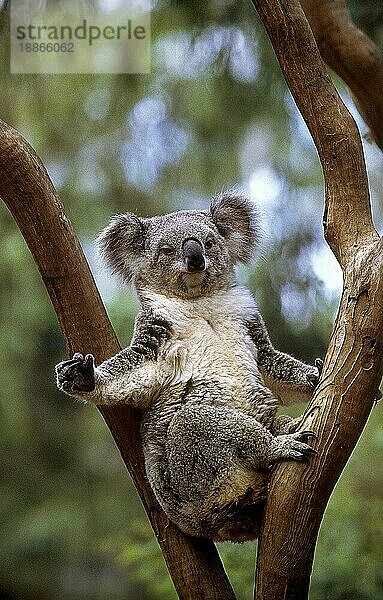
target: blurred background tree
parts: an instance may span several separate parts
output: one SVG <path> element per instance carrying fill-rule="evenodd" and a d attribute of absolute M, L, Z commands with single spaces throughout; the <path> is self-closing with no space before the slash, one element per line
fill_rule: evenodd
<path fill-rule="evenodd" d="M 172 2 L 156 1 L 152 13 L 152 71 L 150 75 L 9 75 L 6 8 L 2 5 L 0 117 L 18 129 L 41 155 L 83 244 L 122 345 L 128 345 L 138 301 L 108 278 L 95 261 L 93 239 L 114 213 L 132 210 L 146 216 L 183 208 L 207 208 L 210 195 L 237 184 L 260 207 L 263 229 L 258 261 L 253 270 L 240 270 L 240 278 L 252 288 L 276 346 L 309 361 L 323 354 L 331 331 L 341 285 L 341 271 L 324 241 L 321 226 L 323 187 L 321 171 L 313 143 L 286 87 L 270 45 L 251 3 L 222 0 Z M 0 205 L 0 349 L 3 362 L 0 392 L 1 501 L 0 506 L 0 593 L 11 599 L 115 600 L 146 598 L 155 600 L 176 598 L 163 559 L 133 487 L 98 412 L 64 398 L 55 388 L 54 365 L 66 355 L 55 315 L 23 239 L 4 205 Z M 377 599 L 383 596 L 383 563 L 380 556 L 383 539 L 383 476 L 379 465 L 383 444 L 381 404 L 375 408 L 365 431 L 329 503 L 319 539 L 311 589 L 311 599 Z M 251 598 L 256 544 L 218 546 L 239 598 Z M 381 48 L 383 43 L 383 7 L 372 0 L 355 0 L 349 4 L 356 22 Z M 365 148 L 370 177 L 375 223 L 382 229 L 382 153 L 366 141 Z M 338 82 L 344 102 L 353 110 L 346 89 Z M 357 116 L 362 135 L 367 129 Z"/>

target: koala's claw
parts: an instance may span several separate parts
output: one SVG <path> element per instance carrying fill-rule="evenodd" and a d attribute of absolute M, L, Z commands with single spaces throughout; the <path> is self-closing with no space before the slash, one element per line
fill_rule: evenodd
<path fill-rule="evenodd" d="M 159 343 L 166 341 L 170 336 L 173 330 L 171 324 L 164 319 L 160 317 L 155 317 L 152 322 L 148 327 L 148 333 L 152 335 L 157 341 Z"/>
<path fill-rule="evenodd" d="M 83 355 L 79 353 L 75 353 L 71 359 L 60 363 L 56 366 L 57 385 L 59 389 L 69 394 L 75 394 L 81 392 L 89 392 L 95 390 L 94 358 L 92 354 Z"/>
<path fill-rule="evenodd" d="M 306 442 L 302 445 L 305 447 L 301 450 L 302 454 L 301 462 L 309 462 L 310 457 L 319 453 L 312 447 L 306 443 L 308 438 L 312 438 L 316 439 L 317 437 L 316 433 L 310 430 L 303 430 L 305 431 L 296 432 L 295 435 L 297 439 L 301 442 Z"/>
<path fill-rule="evenodd" d="M 312 387 L 316 387 L 319 381 L 319 379 L 321 375 L 323 367 L 323 360 L 320 358 L 316 358 L 314 362 L 315 367 L 317 371 L 318 372 L 312 372 L 307 374 L 307 379 L 309 383 Z"/>
<path fill-rule="evenodd" d="M 310 430 L 303 430 L 305 431 L 296 432 L 296 436 L 305 447 L 301 450 L 302 456 L 300 460 L 303 462 L 309 462 L 311 456 L 318 454 L 317 450 L 313 448 L 313 447 L 306 443 L 309 438 L 317 439 L 316 433 Z"/>
<path fill-rule="evenodd" d="M 170 334 L 170 328 L 157 322 L 149 326 L 147 330 L 148 336 L 146 344 L 154 350 L 157 350 L 160 344 L 168 339 Z"/>
<path fill-rule="evenodd" d="M 135 336 L 131 349 L 138 353 L 140 356 L 156 359 L 160 345 L 168 340 L 172 332 L 172 328 L 169 322 L 161 317 L 158 317 L 152 314 L 146 315 L 146 313 L 140 316 L 140 334 Z"/>
<path fill-rule="evenodd" d="M 277 439 L 280 444 L 278 458 L 290 459 L 302 462 L 308 462 L 311 456 L 317 454 L 317 451 L 306 443 L 308 437 L 317 438 L 315 432 L 309 430 L 305 430 L 294 433 L 278 436 Z"/>
<path fill-rule="evenodd" d="M 168 336 L 172 331 L 173 330 L 172 326 L 168 321 L 161 317 L 158 316 L 153 318 L 153 325 L 165 329 L 165 330 Z"/>
<path fill-rule="evenodd" d="M 310 430 L 302 430 L 304 431 L 299 431 L 294 434 L 298 436 L 299 436 L 304 440 L 310 437 L 314 438 L 315 439 L 317 438 L 317 434 L 314 431 Z"/>

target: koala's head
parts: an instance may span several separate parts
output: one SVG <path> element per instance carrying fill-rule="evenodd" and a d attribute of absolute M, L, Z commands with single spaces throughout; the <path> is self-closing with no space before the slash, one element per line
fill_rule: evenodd
<path fill-rule="evenodd" d="M 143 218 L 130 214 L 117 215 L 100 235 L 98 241 L 100 252 L 113 272 L 119 274 L 126 283 L 133 282 L 139 293 L 149 290 L 164 294 L 169 297 L 194 298 L 210 295 L 222 289 L 226 289 L 235 283 L 234 266 L 238 262 L 245 263 L 250 261 L 257 240 L 258 222 L 253 204 L 240 195 L 226 193 L 214 198 L 208 211 L 180 211 L 160 216 Z"/>

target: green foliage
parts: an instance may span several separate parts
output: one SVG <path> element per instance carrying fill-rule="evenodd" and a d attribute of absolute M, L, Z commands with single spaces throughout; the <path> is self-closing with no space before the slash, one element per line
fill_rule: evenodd
<path fill-rule="evenodd" d="M 6 36 L 0 46 L 1 117 L 22 132 L 43 159 L 84 246 L 121 342 L 128 345 L 138 303 L 104 276 L 95 262 L 92 241 L 113 213 L 130 210 L 149 215 L 179 208 L 206 208 L 209 196 L 228 186 L 240 184 L 260 205 L 264 233 L 257 267 L 239 273 L 254 292 L 276 345 L 308 361 L 323 354 L 329 336 L 338 296 L 340 274 L 323 241 L 321 227 L 322 176 L 314 147 L 286 89 L 269 42 L 250 3 L 212 0 L 208 2 L 157 3 L 152 15 L 153 72 L 150 76 L 9 75 Z M 96 411 L 61 396 L 54 387 L 54 364 L 66 355 L 54 313 L 29 252 L 5 206 L 0 207 L 0 350 L 3 362 L 0 395 L 1 502 L 0 507 L 0 592 L 8 591 L 10 597 L 72 600 L 137 598 L 168 599 L 176 596 L 158 547 L 136 493 L 104 425 Z M 381 431 L 382 407 L 378 404 L 330 502 L 320 535 L 312 586 L 312 599 L 381 598 L 383 588 L 381 553 L 382 540 L 383 482 L 379 466 L 383 441 Z M 218 547 L 240 599 L 252 597 L 255 544 L 225 545 Z M 366 146 L 376 223 L 381 226 L 382 158 L 372 147 Z M 375 40 L 381 40 L 382 14 L 373 1 L 351 3 Z"/>

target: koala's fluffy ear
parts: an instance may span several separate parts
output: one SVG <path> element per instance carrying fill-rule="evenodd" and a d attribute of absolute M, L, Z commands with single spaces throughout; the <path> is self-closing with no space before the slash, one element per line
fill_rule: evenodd
<path fill-rule="evenodd" d="M 146 228 L 144 219 L 142 219 L 133 214 L 127 214 L 114 216 L 110 223 L 100 234 L 97 240 L 98 251 L 100 255 L 112 272 L 121 276 L 124 282 L 128 283 L 133 280 L 136 273 L 139 269 L 145 247 Z"/>
<path fill-rule="evenodd" d="M 234 263 L 238 262 L 247 263 L 251 260 L 257 241 L 259 232 L 258 217 L 253 203 L 240 194 L 228 192 L 213 198 L 210 207 L 210 213 L 213 221 L 219 232 L 225 239 L 231 259 Z"/>

